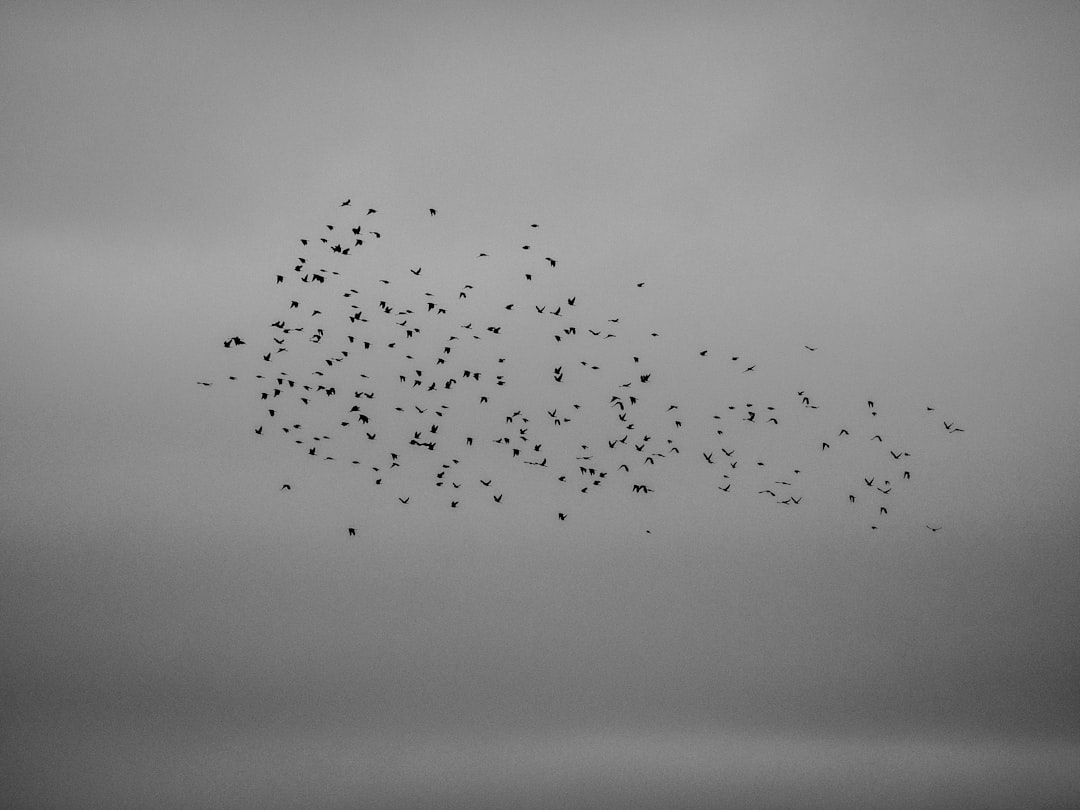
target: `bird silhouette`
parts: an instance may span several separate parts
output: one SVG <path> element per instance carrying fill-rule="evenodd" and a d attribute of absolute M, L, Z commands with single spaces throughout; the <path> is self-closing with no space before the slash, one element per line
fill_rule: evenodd
<path fill-rule="evenodd" d="M 449 275 L 439 265 L 432 279 L 458 278 L 467 283 L 423 288 L 399 280 L 422 277 L 422 265 L 371 253 L 384 234 L 363 228 L 343 212 L 314 239 L 300 238 L 301 252 L 287 261 L 290 272 L 268 273 L 262 281 L 292 292 L 277 302 L 268 334 L 228 337 L 225 349 L 256 344 L 250 356 L 237 352 L 237 361 L 260 364 L 243 378 L 251 381 L 253 399 L 274 404 L 267 412 L 282 432 L 254 428 L 258 436 L 279 437 L 320 463 L 374 466 L 376 487 L 400 470 L 415 476 L 430 467 L 437 487 L 450 486 L 457 494 L 449 503 L 456 509 L 476 486 L 488 486 L 519 463 L 537 477 L 565 483 L 568 465 L 582 463 L 581 493 L 594 496 L 615 471 L 631 475 L 643 466 L 656 467 L 657 483 L 638 483 L 631 492 L 661 496 L 676 491 L 687 462 L 699 453 L 708 465 L 714 465 L 713 433 L 745 452 L 766 423 L 804 442 L 787 443 L 788 466 L 819 441 L 824 452 L 831 444 L 814 436 L 814 422 L 779 418 L 784 408 L 752 395 L 740 419 L 717 423 L 722 414 L 696 411 L 684 401 L 678 419 L 662 419 L 667 393 L 678 390 L 680 369 L 646 347 L 664 345 L 665 338 L 614 308 L 617 294 L 582 303 L 571 275 L 537 272 L 539 247 L 504 236 L 530 256 L 518 255 L 519 268 L 498 278 L 471 273 L 467 259 Z M 497 347 L 523 345 L 536 337 L 550 347 L 555 388 L 516 389 L 531 373 L 530 360 Z M 764 460 L 739 466 L 735 448 L 720 448 L 730 463 L 721 480 L 703 480 L 736 501 L 754 488 L 734 489 L 732 480 L 765 468 Z M 801 389 L 797 406 L 837 418 L 838 397 L 814 398 Z M 855 462 L 839 450 L 819 457 L 823 482 Z M 777 496 L 775 486 L 792 487 L 791 481 L 759 482 L 757 491 L 788 507 L 801 504 L 802 493 Z M 454 475 L 454 465 L 469 459 L 490 469 L 488 480 Z M 388 243 L 400 232 L 401 219 L 388 209 L 380 216 Z M 885 482 L 875 488 L 890 498 L 903 499 L 914 494 Z M 339 404 L 334 391 L 361 379 L 347 405 Z M 498 469 L 489 468 L 480 447 L 496 448 Z M 352 232 L 355 245 L 332 244 L 333 233 Z M 700 383 L 720 393 L 723 379 L 702 377 Z M 584 341 L 595 341 L 597 356 L 583 358 Z M 947 434 L 963 432 L 954 419 L 942 423 Z M 548 317 L 563 317 L 565 325 L 550 330 Z M 904 440 L 890 420 L 890 442 Z M 910 457 L 910 452 L 891 449 L 892 460 Z M 366 454 L 349 446 L 366 439 Z M 558 260 L 545 254 L 547 268 L 556 269 Z M 714 350 L 710 345 L 696 350 L 703 359 Z M 475 257 L 497 254 L 494 244 Z M 743 359 L 743 374 L 757 370 Z M 298 323 L 281 314 L 295 310 Z M 876 400 L 865 400 L 876 417 Z M 352 401 L 368 399 L 363 411 Z M 210 388 L 210 376 L 195 382 Z M 906 482 L 917 467 L 902 472 Z M 618 370 L 633 365 L 632 376 Z M 492 497 L 502 504 L 503 491 Z"/>

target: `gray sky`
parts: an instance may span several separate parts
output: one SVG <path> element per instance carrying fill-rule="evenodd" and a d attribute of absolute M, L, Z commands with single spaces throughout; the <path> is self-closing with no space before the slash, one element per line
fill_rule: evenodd
<path fill-rule="evenodd" d="M 629 795 L 691 807 L 720 797 L 778 807 L 811 795 L 832 806 L 909 805 L 949 794 L 958 805 L 1075 802 L 1080 660 L 1076 492 L 1080 491 L 1080 14 L 1071 3 L 1001 4 L 353 4 L 98 4 L 6 3 L 0 11 L 0 268 L 0 610 L 4 754 L 24 806 L 265 806 L 450 805 L 620 806 Z M 261 348 L 297 287 L 298 240 L 358 221 L 370 205 L 385 236 L 336 265 L 375 318 L 377 294 L 419 310 L 426 290 L 450 302 L 465 283 L 476 289 L 459 313 L 507 334 L 461 347 L 466 366 L 504 356 L 509 380 L 487 414 L 456 390 L 443 435 L 499 435 L 504 409 L 527 409 L 539 433 L 543 404 L 584 402 L 576 433 L 544 433 L 550 452 L 576 473 L 571 436 L 618 438 L 607 398 L 640 370 L 651 370 L 640 421 L 681 444 L 681 456 L 583 495 L 486 447 L 462 458 L 460 510 L 414 457 L 384 491 L 345 459 L 368 451 L 342 438 L 339 464 L 312 459 L 286 439 L 256 435 Z M 846 497 L 869 471 L 896 476 L 883 450 L 910 450 L 913 479 L 898 485 L 886 519 Z M 724 446 L 709 419 L 716 412 L 752 470 L 724 500 L 700 449 Z M 575 295 L 578 330 L 619 318 L 617 339 L 553 343 L 554 322 L 527 311 Z M 387 349 L 367 366 L 387 408 L 412 403 L 393 383 L 412 368 Z M 758 495 L 754 482 L 801 467 L 798 509 Z M 739 422 L 747 402 L 775 405 L 783 423 L 772 434 Z M 824 457 L 816 444 L 845 426 L 861 444 Z M 494 475 L 507 493 L 498 507 L 474 481 Z M 648 481 L 656 493 L 630 495 L 630 481 Z M 287 355 L 295 377 L 311 352 Z M 802 409 L 796 391 L 807 390 L 820 409 Z M 676 437 L 667 404 L 687 423 Z M 746 376 L 730 356 L 758 365 Z M 236 333 L 250 346 L 221 348 Z"/>

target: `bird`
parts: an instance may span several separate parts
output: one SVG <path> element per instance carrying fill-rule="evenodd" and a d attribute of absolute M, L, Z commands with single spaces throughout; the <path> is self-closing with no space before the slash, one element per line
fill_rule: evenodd
<path fill-rule="evenodd" d="M 582 493 L 591 494 L 606 484 L 609 471 L 630 475 L 640 464 L 655 465 L 666 476 L 655 485 L 656 495 L 674 491 L 681 459 L 692 460 L 695 437 L 710 423 L 718 436 L 735 436 L 736 448 L 721 448 L 731 468 L 716 485 L 719 491 L 734 494 L 733 478 L 739 462 L 733 456 L 753 450 L 746 446 L 763 423 L 780 427 L 780 410 L 769 403 L 748 404 L 742 418 L 716 424 L 681 409 L 679 420 L 662 419 L 663 404 L 645 394 L 657 385 L 677 392 L 681 370 L 669 365 L 651 368 L 646 348 L 633 342 L 656 338 L 663 343 L 660 333 L 644 328 L 619 311 L 591 311 L 577 306 L 581 301 L 572 286 L 575 277 L 537 272 L 527 265 L 494 287 L 482 277 L 464 277 L 456 289 L 423 291 L 419 283 L 402 284 L 392 276 L 393 264 L 367 261 L 373 241 L 385 235 L 390 244 L 397 229 L 392 211 L 380 218 L 388 223 L 384 234 L 338 219 L 327 219 L 321 237 L 300 239 L 305 254 L 288 261 L 296 278 L 286 278 L 286 272 L 274 274 L 274 283 L 292 292 L 276 302 L 280 310 L 309 311 L 313 320 L 296 324 L 278 316 L 270 334 L 228 337 L 224 348 L 259 346 L 249 357 L 237 351 L 236 359 L 260 364 L 250 378 L 265 380 L 251 391 L 253 399 L 272 400 L 274 407 L 266 411 L 281 427 L 281 434 L 258 423 L 254 431 L 264 442 L 278 436 L 292 441 L 307 457 L 334 462 L 348 442 L 352 425 L 367 426 L 354 436 L 379 455 L 374 483 L 381 485 L 386 471 L 430 465 L 439 485 L 462 492 L 447 502 L 455 509 L 467 499 L 471 487 L 491 487 L 503 468 L 490 470 L 488 479 L 460 478 L 449 471 L 459 462 L 451 457 L 459 447 L 466 454 L 461 460 L 482 458 L 477 449 L 487 445 L 486 434 L 505 455 L 505 465 L 522 463 L 542 477 L 549 474 L 565 484 L 567 465 L 577 455 L 585 469 Z M 534 321 L 543 334 L 544 315 L 566 318 L 566 324 L 547 342 L 557 356 L 548 368 L 555 367 L 553 382 L 564 384 L 548 391 L 541 385 L 529 401 L 513 404 L 514 383 L 524 378 L 521 355 L 499 357 L 498 342 L 513 334 L 508 346 L 530 339 Z M 333 397 L 335 382 L 339 387 L 351 377 L 369 379 L 343 409 Z M 583 339 L 599 338 L 606 354 L 585 360 L 573 353 Z M 597 431 L 578 456 L 564 425 Z M 559 261 L 546 253 L 557 251 L 513 241 L 553 270 Z M 813 398 L 805 390 L 797 392 L 801 408 L 827 410 L 829 400 Z M 896 500 L 911 496 L 901 488 L 878 482 L 876 489 Z M 792 506 L 803 500 L 789 490 L 781 500 L 769 489 L 773 502 Z M 356 245 L 333 244 L 333 233 L 352 232 Z M 696 448 L 708 465 L 715 462 L 714 450 L 699 441 Z M 310 284 L 321 295 L 298 295 L 289 284 Z M 334 265 L 320 268 L 316 252 L 337 254 Z M 351 404 L 355 397 L 373 399 L 367 415 Z M 792 430 L 813 428 L 809 422 L 785 419 L 783 426 Z M 757 370 L 739 355 L 730 356 L 744 374 Z M 422 265 L 401 262 L 416 279 L 422 277 Z M 964 432 L 955 420 L 942 422 L 948 434 Z M 829 454 L 831 466 L 846 463 L 845 453 Z M 721 352 L 712 346 L 695 349 L 701 358 Z M 635 373 L 620 380 L 618 370 L 633 364 Z M 528 420 L 543 407 L 549 418 L 541 422 Z M 891 420 L 889 429 L 891 442 L 903 439 Z M 596 405 L 578 396 L 579 392 L 596 392 Z M 494 422 L 503 423 L 505 413 L 515 413 L 504 432 Z M 614 393 L 609 417 L 603 416 L 609 391 Z M 653 494 L 654 486 L 639 484 L 634 492 Z M 573 316 L 596 318 L 596 323 L 572 323 Z M 428 334 L 442 333 L 439 344 L 425 342 Z M 213 377 L 196 378 L 198 386 L 212 386 Z M 374 286 L 383 295 L 364 302 Z M 875 417 L 878 413 L 876 400 L 865 400 Z M 895 461 L 911 454 L 890 450 Z M 361 465 L 365 457 L 357 452 L 351 463 Z M 382 451 L 391 454 L 388 468 L 382 462 Z M 304 408 L 305 419 L 294 419 L 297 408 Z M 638 290 L 647 285 L 644 280 L 630 281 Z M 427 415 L 423 424 L 413 424 L 417 414 Z M 868 486 L 875 486 L 875 477 L 863 477 Z M 821 347 L 802 344 L 809 353 Z M 305 356 L 297 343 L 311 348 Z M 584 367 L 576 373 L 565 364 Z M 351 207 L 351 197 L 338 207 Z M 501 504 L 504 492 L 492 497 Z M 428 207 L 429 218 L 440 212 Z M 353 255 L 346 251 L 367 245 Z M 764 460 L 746 466 L 764 467 Z M 839 437 L 851 435 L 839 427 Z M 880 433 L 870 440 L 884 442 Z M 903 471 L 905 482 L 913 470 Z"/>

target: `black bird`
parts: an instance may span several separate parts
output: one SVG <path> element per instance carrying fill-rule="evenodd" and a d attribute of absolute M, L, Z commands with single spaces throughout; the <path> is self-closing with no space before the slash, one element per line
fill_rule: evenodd
<path fill-rule="evenodd" d="M 351 198 L 348 199 L 341 203 L 339 207 L 343 207 L 351 205 Z"/>
<path fill-rule="evenodd" d="M 812 352 L 817 350 L 818 347 L 811 347 L 807 345 L 803 345 L 805 346 L 803 347 Z"/>
<path fill-rule="evenodd" d="M 403 498 L 398 497 L 398 499 L 402 504 L 406 504 L 408 503 L 410 498 L 409 497 Z"/>
<path fill-rule="evenodd" d="M 436 209 L 432 208 L 429 208 L 429 216 L 435 216 L 437 212 L 436 213 Z"/>
<path fill-rule="evenodd" d="M 938 531 L 943 527 L 932 527 L 926 524 L 926 528 L 930 530 L 933 534 L 934 533 Z"/>
<path fill-rule="evenodd" d="M 281 491 L 287 490 L 291 490 L 291 485 L 286 483 L 286 484 L 282 484 Z"/>
<path fill-rule="evenodd" d="M 351 527 L 348 527 L 348 536 L 355 536 L 356 532 L 355 528 Z"/>
<path fill-rule="evenodd" d="M 500 504 L 503 496 L 501 492 L 499 495 L 497 495 L 493 496 L 494 501 Z"/>

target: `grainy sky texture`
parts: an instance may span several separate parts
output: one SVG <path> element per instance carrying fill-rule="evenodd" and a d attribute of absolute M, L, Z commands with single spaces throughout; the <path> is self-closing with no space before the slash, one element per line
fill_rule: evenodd
<path fill-rule="evenodd" d="M 44 4 L 0 6 L 0 650 L 4 804 L 29 807 L 518 807 L 1065 806 L 1080 803 L 1080 589 L 1080 316 L 1080 10 L 1073 3 L 644 3 Z M 370 467 L 387 463 L 392 432 L 413 424 L 390 406 L 433 405 L 396 382 L 413 371 L 402 344 L 330 369 L 343 386 L 379 392 L 379 461 L 358 430 L 296 447 L 267 415 L 255 374 L 285 367 L 298 380 L 323 361 L 312 343 L 263 362 L 274 322 L 300 297 L 338 330 L 351 286 L 383 344 L 398 334 L 376 301 L 414 309 L 431 357 L 448 330 L 502 324 L 504 333 L 455 347 L 454 362 L 484 366 L 490 411 L 459 384 L 436 451 L 403 452 L 403 468 L 377 487 Z M 602 453 L 622 434 L 608 397 L 647 369 L 637 429 L 681 450 L 621 474 L 592 487 L 577 473 L 576 445 Z M 527 467 L 490 441 L 523 409 L 551 467 Z M 315 250 L 332 223 L 382 230 L 346 258 Z M 313 294 L 292 270 L 300 256 L 341 273 Z M 574 296 L 575 339 L 552 340 L 571 321 L 533 310 Z M 758 492 L 800 468 L 798 505 Z M 431 473 L 457 456 L 460 506 Z M 328 399 L 287 411 L 336 426 Z M 584 405 L 574 425 L 556 429 L 543 410 Z M 422 312 L 425 291 L 454 309 L 442 323 Z M 738 442 L 740 471 L 720 472 L 727 441 Z M 475 453 L 448 449 L 470 431 L 486 438 Z M 872 473 L 896 489 L 880 496 L 861 481 Z M 884 451 L 911 452 L 898 468 Z"/>

